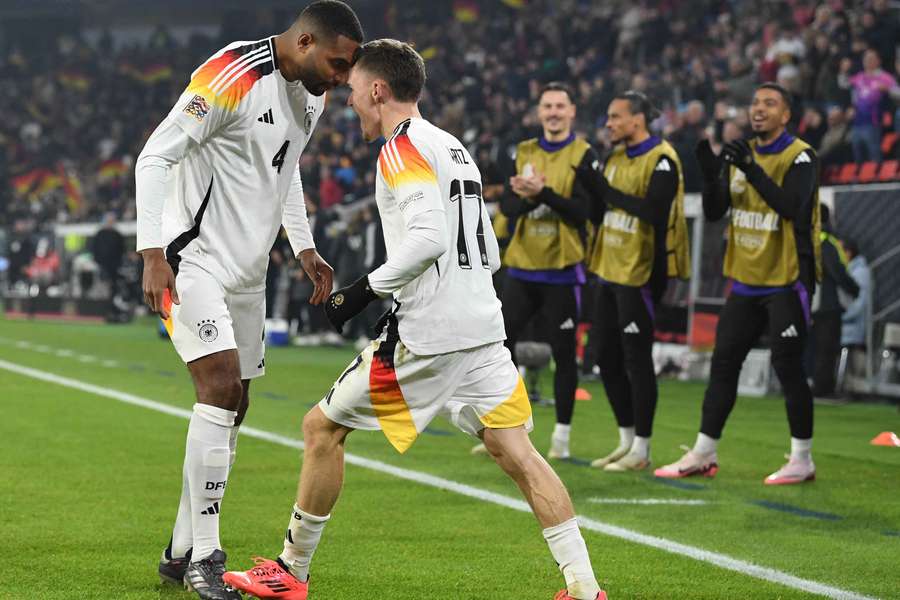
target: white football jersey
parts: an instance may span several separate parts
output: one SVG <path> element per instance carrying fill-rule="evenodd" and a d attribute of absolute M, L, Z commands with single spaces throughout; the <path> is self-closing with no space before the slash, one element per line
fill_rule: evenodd
<path fill-rule="evenodd" d="M 376 200 L 382 222 L 388 257 L 401 245 L 407 233 L 406 223 L 415 215 L 432 210 L 442 211 L 450 247 L 433 265 L 394 294 L 396 315 L 400 339 L 414 353 L 420 355 L 442 354 L 480 346 L 506 339 L 500 303 L 493 286 L 492 269 L 499 267 L 499 249 L 481 193 L 481 175 L 468 151 L 455 137 L 422 119 L 415 118 L 401 123 L 382 148 L 378 160 L 376 187 Z"/>
<path fill-rule="evenodd" d="M 216 53 L 194 72 L 189 85 L 167 117 L 181 128 L 196 143 L 177 166 L 175 196 L 166 199 L 162 219 L 162 231 L 168 260 L 175 264 L 182 260 L 195 263 L 213 274 L 226 289 L 252 291 L 264 288 L 269 253 L 282 222 L 283 206 L 298 168 L 298 161 L 324 109 L 325 96 L 314 97 L 299 82 L 287 82 L 279 71 L 273 38 L 252 42 L 234 42 Z"/>

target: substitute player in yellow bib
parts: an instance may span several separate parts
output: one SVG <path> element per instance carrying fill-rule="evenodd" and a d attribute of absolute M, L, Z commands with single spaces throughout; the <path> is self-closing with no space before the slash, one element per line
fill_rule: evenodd
<path fill-rule="evenodd" d="M 605 600 L 606 594 L 598 587 L 566 488 L 528 439 L 531 411 L 525 388 L 503 340 L 505 336 L 499 302 L 493 288 L 492 273 L 500 267 L 499 250 L 481 194 L 481 175 L 467 149 L 454 137 L 421 118 L 417 104 L 425 82 L 424 62 L 410 45 L 394 40 L 377 40 L 363 45 L 356 55 L 349 82 L 352 90 L 348 103 L 359 116 L 364 139 L 371 141 L 383 135 L 386 141 L 377 160 L 376 201 L 385 232 L 388 261 L 370 273 L 328 297 L 325 313 L 338 331 L 377 297 L 393 297 L 394 305 L 382 334 L 349 365 L 323 400 L 304 417 L 304 460 L 296 503 L 292 510 L 281 556 L 275 561 L 262 561 L 250 571 L 225 573 L 224 581 L 259 598 L 306 600 L 310 562 L 342 487 L 345 438 L 355 429 L 381 430 L 397 451 L 405 452 L 434 417 L 441 413 L 464 431 L 481 438 L 498 465 L 517 483 L 536 515 L 553 556 L 567 583 L 555 600 Z"/>
<path fill-rule="evenodd" d="M 655 306 L 665 290 L 668 278 L 667 230 L 673 203 L 682 206 L 684 193 L 681 162 L 673 147 L 659 137 L 650 134 L 648 124 L 658 113 L 645 95 L 630 90 L 614 98 L 608 108 L 606 126 L 616 147 L 606 162 L 603 174 L 591 176 L 591 190 L 597 200 L 593 206 L 605 205 L 605 211 L 595 211 L 591 218 L 597 221 L 597 237 L 588 263 L 590 271 L 599 277 L 593 331 L 602 380 L 619 427 L 620 443 L 610 454 L 593 462 L 593 466 L 614 472 L 646 469 L 650 463 L 650 440 L 658 392 L 652 356 Z"/>
<path fill-rule="evenodd" d="M 546 85 L 540 93 L 537 113 L 542 126 L 542 135 L 519 143 L 516 150 L 516 172 L 500 202 L 502 214 L 515 224 L 504 258 L 507 275 L 502 294 L 504 320 L 506 324 L 507 346 L 514 353 L 516 341 L 530 322 L 538 315 L 550 344 L 555 365 L 554 392 L 556 423 L 551 438 L 549 458 L 569 458 L 569 440 L 577 387 L 576 332 L 581 310 L 581 287 L 585 284 L 584 261 L 590 199 L 579 181 L 592 169 L 599 168 L 598 156 L 588 143 L 576 137 L 572 127 L 576 112 L 572 92 L 563 84 L 555 82 Z"/>
<path fill-rule="evenodd" d="M 709 383 L 703 404 L 701 426 L 695 446 L 676 462 L 655 471 L 657 477 L 714 476 L 718 470 L 717 445 L 727 418 L 735 403 L 739 372 L 749 351 L 765 331 L 769 336 L 774 368 L 784 391 L 791 438 L 790 462 L 764 480 L 767 485 L 797 484 L 815 479 L 815 466 L 811 457 L 813 426 L 813 402 L 803 365 L 803 352 L 810 320 L 809 301 L 819 277 L 820 253 L 817 156 L 812 148 L 786 131 L 791 109 L 789 93 L 776 84 L 766 83 L 757 88 L 749 111 L 755 139 L 727 143 L 719 157 L 715 156 L 706 140 L 698 145 L 697 156 L 704 174 L 703 209 L 708 220 L 719 220 L 731 209 L 723 273 L 732 280 L 731 292 L 719 317 Z"/>

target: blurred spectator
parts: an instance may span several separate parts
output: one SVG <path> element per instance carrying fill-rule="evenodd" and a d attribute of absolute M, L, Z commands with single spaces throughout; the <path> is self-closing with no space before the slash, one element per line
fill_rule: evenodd
<path fill-rule="evenodd" d="M 817 147 L 817 151 L 822 167 L 844 163 L 851 159 L 849 140 L 850 136 L 850 129 L 844 110 L 839 106 L 831 106 L 827 113 L 827 129 Z"/>
<path fill-rule="evenodd" d="M 114 213 L 110 212 L 105 215 L 103 226 L 95 235 L 91 243 L 91 250 L 94 261 L 99 267 L 101 276 L 108 287 L 109 313 L 110 317 L 116 312 L 113 301 L 120 288 L 121 275 L 120 271 L 125 253 L 125 238 L 116 228 L 116 218 Z"/>
<path fill-rule="evenodd" d="M 851 141 L 853 149 L 854 160 L 858 163 L 881 160 L 881 135 L 882 101 L 889 96 L 900 97 L 900 89 L 895 78 L 880 68 L 881 63 L 878 53 L 872 49 L 867 49 L 863 56 L 863 70 L 849 77 L 850 63 L 848 58 L 841 63 L 840 84 L 844 87 L 852 87 L 855 114 L 851 132 Z"/>
<path fill-rule="evenodd" d="M 823 203 L 820 207 L 821 213 L 821 222 L 823 277 L 816 289 L 812 304 L 812 322 L 810 335 L 807 344 L 807 373 L 812 375 L 813 382 L 812 389 L 813 395 L 817 397 L 827 397 L 832 395 L 835 391 L 837 360 L 840 352 L 842 307 L 839 294 L 841 290 L 855 299 L 859 293 L 859 287 L 847 272 L 847 259 L 840 242 L 832 233 L 829 207 Z"/>
<path fill-rule="evenodd" d="M 846 304 L 846 308 L 842 316 L 841 345 L 845 347 L 852 346 L 866 346 L 866 331 L 868 319 L 868 304 L 871 291 L 871 271 L 865 257 L 859 253 L 858 245 L 853 240 L 844 240 L 843 244 L 848 260 L 847 271 L 859 287 L 859 293 L 856 298 Z"/>

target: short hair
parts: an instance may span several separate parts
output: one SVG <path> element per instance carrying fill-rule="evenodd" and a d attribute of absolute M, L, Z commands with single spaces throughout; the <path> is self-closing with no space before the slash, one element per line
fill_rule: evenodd
<path fill-rule="evenodd" d="M 354 57 L 353 65 L 384 79 L 390 88 L 395 98 L 401 102 L 414 102 L 419 99 L 426 81 L 426 74 L 424 60 L 410 44 L 393 39 L 384 38 L 367 42 L 359 47 Z"/>
<path fill-rule="evenodd" d="M 793 104 L 792 94 L 785 88 L 779 84 L 774 82 L 766 82 L 757 86 L 756 90 L 767 89 L 773 90 L 779 93 L 788 109 L 792 112 Z"/>
<path fill-rule="evenodd" d="M 646 124 L 649 128 L 650 123 L 659 117 L 661 113 L 655 106 L 648 96 L 642 92 L 634 90 L 629 90 L 614 96 L 613 100 L 623 100 L 628 102 L 629 106 L 629 111 L 633 114 L 643 114 L 645 118 Z"/>
<path fill-rule="evenodd" d="M 364 39 L 363 29 L 357 16 L 350 6 L 339 0 L 316 0 L 307 6 L 298 16 L 297 21 L 305 21 L 317 33 L 324 36 L 331 37 L 343 36 L 358 43 L 362 43 Z"/>
<path fill-rule="evenodd" d="M 563 82 L 557 81 L 551 81 L 543 86 L 541 89 L 538 98 L 542 97 L 546 92 L 555 91 L 564 92 L 567 96 L 570 102 L 574 104 L 575 100 L 574 94 L 572 88 Z"/>
<path fill-rule="evenodd" d="M 845 239 L 841 240 L 845 250 L 845 251 L 855 256 L 859 255 L 859 247 L 857 242 L 853 239 Z"/>

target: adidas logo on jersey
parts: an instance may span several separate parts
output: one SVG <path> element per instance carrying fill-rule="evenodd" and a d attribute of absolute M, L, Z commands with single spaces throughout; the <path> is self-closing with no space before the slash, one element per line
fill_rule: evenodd
<path fill-rule="evenodd" d="M 220 510 L 219 506 L 219 502 L 214 502 L 214 504 L 209 507 L 201 512 L 201 514 L 206 515 L 214 515 L 219 514 Z"/>
<path fill-rule="evenodd" d="M 655 169 L 656 171 L 671 172 L 671 167 L 668 160 L 666 158 L 662 158 L 657 165 Z"/>
<path fill-rule="evenodd" d="M 260 123 L 261 122 L 274 125 L 274 120 L 273 115 L 271 107 L 267 112 L 257 119 Z"/>
<path fill-rule="evenodd" d="M 808 154 L 804 151 L 799 154 L 794 161 L 794 164 L 811 163 L 811 160 Z"/>
<path fill-rule="evenodd" d="M 623 329 L 624 333 L 635 334 L 640 333 L 640 330 L 636 322 L 632 321 Z"/>
<path fill-rule="evenodd" d="M 561 324 L 559 328 L 561 330 L 570 330 L 574 329 L 574 322 L 572 318 L 569 318 Z"/>
<path fill-rule="evenodd" d="M 798 332 L 793 324 L 792 324 L 780 334 L 782 338 L 797 337 L 799 336 Z"/>

